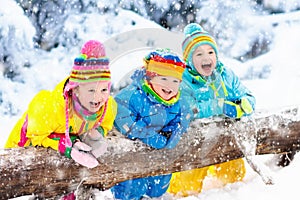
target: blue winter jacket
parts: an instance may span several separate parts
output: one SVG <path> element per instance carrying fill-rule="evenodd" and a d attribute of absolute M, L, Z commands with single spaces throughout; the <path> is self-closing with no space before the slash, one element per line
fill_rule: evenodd
<path fill-rule="evenodd" d="M 145 74 L 145 69 L 137 69 L 131 79 L 133 80 L 132 83 L 120 91 L 115 97 L 115 99 L 118 104 L 118 108 L 117 115 L 114 122 L 115 127 L 123 134 L 129 138 L 132 139 L 138 138 L 139 139 L 151 147 L 159 149 L 164 147 L 169 148 L 173 148 L 178 142 L 182 134 L 186 132 L 190 122 L 191 114 L 188 109 L 189 109 L 186 103 L 179 101 L 169 106 L 159 103 L 153 96 L 142 89 L 142 85 Z"/>
<path fill-rule="evenodd" d="M 193 112 L 193 118 L 204 118 L 221 115 L 223 114 L 223 106 L 220 102 L 220 99 L 222 99 L 233 102 L 237 102 L 243 98 L 247 99 L 251 105 L 253 110 L 255 109 L 255 98 L 247 88 L 241 83 L 239 79 L 234 73 L 231 69 L 227 68 L 220 62 L 218 62 L 217 66 L 212 75 L 206 80 L 202 78 L 193 66 L 188 66 L 184 72 L 183 77 L 183 81 L 181 84 L 182 97 L 187 101 L 190 108 Z"/>

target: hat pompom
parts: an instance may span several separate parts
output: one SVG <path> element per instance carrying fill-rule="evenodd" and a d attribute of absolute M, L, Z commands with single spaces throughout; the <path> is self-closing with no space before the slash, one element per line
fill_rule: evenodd
<path fill-rule="evenodd" d="M 199 24 L 195 23 L 190 23 L 192 24 L 188 24 L 184 29 L 184 33 L 186 37 L 194 33 L 198 32 L 207 33 Z"/>
<path fill-rule="evenodd" d="M 86 55 L 86 58 L 84 59 L 94 58 L 98 58 L 107 56 L 106 55 L 104 46 L 101 42 L 94 40 L 88 40 L 83 46 L 81 50 L 81 53 L 85 55 Z"/>

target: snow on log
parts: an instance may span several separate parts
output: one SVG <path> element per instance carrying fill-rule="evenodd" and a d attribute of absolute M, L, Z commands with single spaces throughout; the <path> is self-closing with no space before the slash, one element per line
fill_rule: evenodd
<path fill-rule="evenodd" d="M 249 156 L 267 154 L 278 154 L 287 152 L 300 150 L 300 126 L 299 113 L 297 108 L 267 116 L 262 116 L 256 115 L 250 118 L 245 118 L 239 121 L 227 120 L 215 118 L 214 119 L 198 120 L 192 122 L 190 129 L 183 137 L 176 148 L 169 150 L 165 149 L 157 150 L 148 147 L 137 140 L 134 141 L 127 139 L 115 130 L 111 131 L 107 140 L 109 147 L 108 151 L 99 159 L 100 165 L 95 168 L 91 169 L 86 168 L 79 165 L 72 160 L 64 157 L 54 150 L 40 147 L 31 147 L 0 150 L 0 172 L 1 176 L 0 189 L 0 199 L 6 199 L 33 194 L 40 198 L 54 199 L 58 196 L 75 190 L 79 188 L 88 188 L 93 187 L 105 190 L 122 181 L 135 178 L 169 173 L 207 166 L 243 157 L 247 154 Z M 239 148 L 243 145 L 243 149 Z"/>

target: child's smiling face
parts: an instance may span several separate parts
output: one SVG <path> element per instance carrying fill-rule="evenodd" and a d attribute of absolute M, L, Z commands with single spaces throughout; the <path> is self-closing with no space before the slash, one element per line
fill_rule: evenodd
<path fill-rule="evenodd" d="M 89 111 L 95 113 L 104 105 L 108 98 L 110 93 L 109 86 L 110 82 L 108 81 L 100 81 L 96 82 L 86 83 L 82 83 L 77 87 L 76 87 L 74 91 L 78 98 L 81 105 Z"/>
<path fill-rule="evenodd" d="M 200 75 L 205 76 L 210 76 L 215 68 L 216 68 L 217 58 L 216 54 L 214 50 L 210 45 L 206 44 L 202 45 L 201 45 L 195 49 L 194 53 L 193 51 L 192 59 L 194 66 Z"/>
<path fill-rule="evenodd" d="M 179 88 L 180 82 L 182 82 L 178 79 L 170 76 L 155 76 L 150 80 L 151 86 L 152 84 L 153 89 L 159 96 L 165 100 L 168 100 L 177 95 Z"/>

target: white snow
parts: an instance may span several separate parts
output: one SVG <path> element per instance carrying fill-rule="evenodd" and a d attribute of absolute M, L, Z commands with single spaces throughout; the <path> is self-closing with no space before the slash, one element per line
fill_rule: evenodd
<path fill-rule="evenodd" d="M 300 72 L 299 68 L 300 58 L 300 24 L 299 11 L 292 14 L 281 14 L 270 17 L 250 18 L 247 23 L 264 26 L 267 20 L 271 23 L 280 22 L 272 29 L 274 36 L 270 51 L 252 60 L 242 63 L 230 58 L 221 55 L 220 59 L 237 73 L 248 88 L 253 91 L 257 101 L 257 112 L 276 113 L 285 108 L 300 105 Z M 36 61 L 32 67 L 22 69 L 22 81 L 13 82 L 5 77 L 0 77 L 0 89 L 3 101 L 0 105 L 0 118 L 1 136 L 0 147 L 3 147 L 11 130 L 18 119 L 26 109 L 29 102 L 40 89 L 52 89 L 60 80 L 66 76 L 71 68 L 74 57 L 78 53 L 79 46 L 72 49 L 64 49 L 60 47 L 49 52 L 33 51 L 29 59 Z M 267 200 L 298 199 L 299 194 L 297 182 L 300 178 L 300 155 L 296 154 L 295 159 L 288 167 L 282 168 L 276 167 L 273 155 L 255 156 L 251 158 L 265 168 L 272 175 L 275 185 L 266 185 L 258 174 L 247 164 L 247 173 L 244 181 L 224 186 L 209 176 L 205 181 L 204 191 L 196 195 L 183 198 L 164 195 L 161 199 L 208 200 L 245 200 L 262 199 Z M 141 17 L 129 11 L 123 11 L 117 16 L 105 16 L 100 17 L 95 14 L 86 14 L 84 23 L 90 28 L 87 32 L 80 32 L 80 38 L 85 40 L 96 39 L 104 42 L 112 37 L 135 29 L 152 28 L 161 28 L 156 24 Z M 142 58 L 149 49 L 145 48 L 135 49 L 113 60 L 111 67 L 114 84 L 122 84 L 122 77 L 135 67 L 142 65 Z M 16 40 L 30 37 L 33 33 L 31 26 L 25 19 L 20 10 L 5 10 L 3 5 L 0 9 L 0 13 L 6 15 L 0 17 L 6 20 L 1 20 L 0 24 L 3 28 L 8 22 L 16 25 L 25 36 L 21 38 L 16 36 Z M 75 29 L 78 23 L 79 19 L 74 16 L 69 18 L 66 24 L 66 28 Z M 97 199 L 112 198 L 110 190 L 102 192 L 95 190 Z M 235 52 L 242 52 L 243 45 L 235 45 Z M 10 0 L 5 8 L 16 8 Z M 20 17 L 11 18 L 7 15 L 12 12 Z M 180 45 L 182 41 L 171 41 Z M 19 20 L 9 22 L 8 18 Z M 135 25 L 130 24 L 131 19 L 135 21 Z M 284 4 L 284 9 L 292 9 Z M 18 199 L 27 199 L 30 197 L 19 197 Z M 100 22 L 92 19 L 99 17 Z M 271 6 L 271 1 L 265 1 Z M 8 115 L 9 111 L 15 115 Z M 33 44 L 26 44 L 30 47 Z"/>

